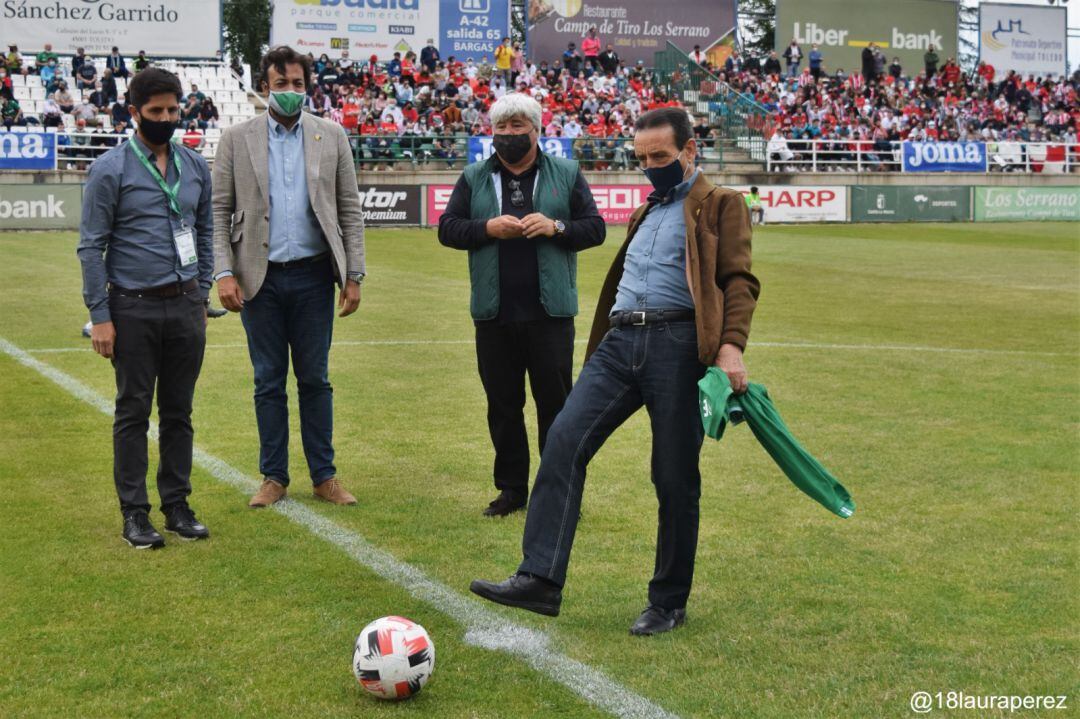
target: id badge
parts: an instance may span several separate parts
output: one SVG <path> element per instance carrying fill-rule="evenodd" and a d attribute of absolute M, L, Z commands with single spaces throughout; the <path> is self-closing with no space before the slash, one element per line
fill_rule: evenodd
<path fill-rule="evenodd" d="M 174 240 L 178 256 L 182 266 L 188 266 L 196 263 L 198 259 L 193 229 L 184 227 L 178 230 L 174 230 Z"/>

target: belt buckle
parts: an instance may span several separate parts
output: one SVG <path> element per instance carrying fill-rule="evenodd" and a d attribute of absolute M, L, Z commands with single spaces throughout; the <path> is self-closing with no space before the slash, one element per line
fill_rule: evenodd
<path fill-rule="evenodd" d="M 644 326 L 646 323 L 646 311 L 631 311 L 630 314 L 631 324 L 634 326 Z M 640 315 L 640 321 L 636 318 Z"/>

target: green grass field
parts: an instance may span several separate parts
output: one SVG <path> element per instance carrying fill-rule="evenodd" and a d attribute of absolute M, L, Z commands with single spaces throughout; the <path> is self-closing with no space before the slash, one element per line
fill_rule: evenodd
<path fill-rule="evenodd" d="M 770 226 L 755 233 L 755 270 L 764 285 L 746 358 L 752 380 L 765 384 L 797 437 L 837 475 L 859 505 L 854 519 L 839 520 L 793 488 L 742 426 L 704 448 L 702 522 L 696 581 L 686 628 L 646 641 L 626 632 L 645 603 L 655 540 L 655 498 L 648 476 L 650 437 L 643 412 L 615 434 L 593 463 L 561 617 L 553 620 L 494 607 L 496 615 L 549 635 L 552 647 L 681 717 L 910 717 L 913 691 L 1006 695 L 1068 695 L 1070 711 L 1015 712 L 937 711 L 952 716 L 1075 716 L 1080 704 L 1078 554 L 1080 386 L 1080 232 L 1076 225 L 1049 224 Z M 247 510 L 247 496 L 198 468 L 191 503 L 214 534 L 208 543 L 171 543 L 161 552 L 135 552 L 123 543 L 111 473 L 110 418 L 0 351 L 0 717 L 592 717 L 606 712 L 516 656 L 467 643 L 460 623 L 277 512 Z M 373 230 L 368 233 L 369 277 L 359 315 L 337 322 L 332 357 L 339 476 L 360 501 L 349 509 L 316 503 L 307 491 L 296 421 L 292 440 L 293 502 L 361 536 L 466 597 L 471 578 L 502 578 L 518 563 L 523 514 L 492 522 L 479 514 L 493 495 L 483 393 L 476 373 L 465 255 L 440 247 L 431 230 Z M 109 399 L 115 391 L 110 364 L 88 351 L 74 233 L 0 234 L 0 337 Z M 238 316 L 212 321 L 195 410 L 196 445 L 254 479 L 258 469 L 251 372 Z M 350 674 L 351 643 L 368 620 L 399 613 L 425 624 L 437 646 L 437 669 L 425 692 L 403 704 L 378 703 L 364 695 Z M 625 232 L 612 226 L 606 246 L 581 255 L 582 339 L 602 278 Z"/>

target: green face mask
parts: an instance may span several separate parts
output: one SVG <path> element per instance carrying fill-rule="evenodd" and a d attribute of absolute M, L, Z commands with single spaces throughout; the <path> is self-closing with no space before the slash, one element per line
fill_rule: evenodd
<path fill-rule="evenodd" d="M 303 93 L 290 91 L 283 91 L 279 92 L 271 92 L 269 104 L 277 113 L 285 117 L 293 117 L 300 113 L 307 96 Z"/>

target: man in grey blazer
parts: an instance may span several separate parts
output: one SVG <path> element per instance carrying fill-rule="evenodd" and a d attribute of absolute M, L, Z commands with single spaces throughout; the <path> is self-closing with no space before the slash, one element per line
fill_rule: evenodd
<path fill-rule="evenodd" d="M 226 309 L 240 313 L 254 370 L 256 415 L 260 439 L 260 470 L 264 481 L 248 505 L 263 508 L 284 497 L 289 483 L 286 379 L 291 355 L 298 388 L 302 443 L 316 497 L 338 504 L 353 504 L 357 501 L 338 481 L 332 442 L 332 389 L 328 379 L 328 357 L 332 335 L 335 283 L 342 287 L 338 303 L 340 318 L 352 314 L 359 307 L 361 285 L 365 275 L 363 218 L 352 152 L 343 127 L 302 111 L 312 74 L 310 59 L 284 45 L 271 49 L 261 61 L 260 88 L 269 94 L 270 112 L 224 130 L 216 153 L 213 172 L 214 257 L 219 299 Z"/>

